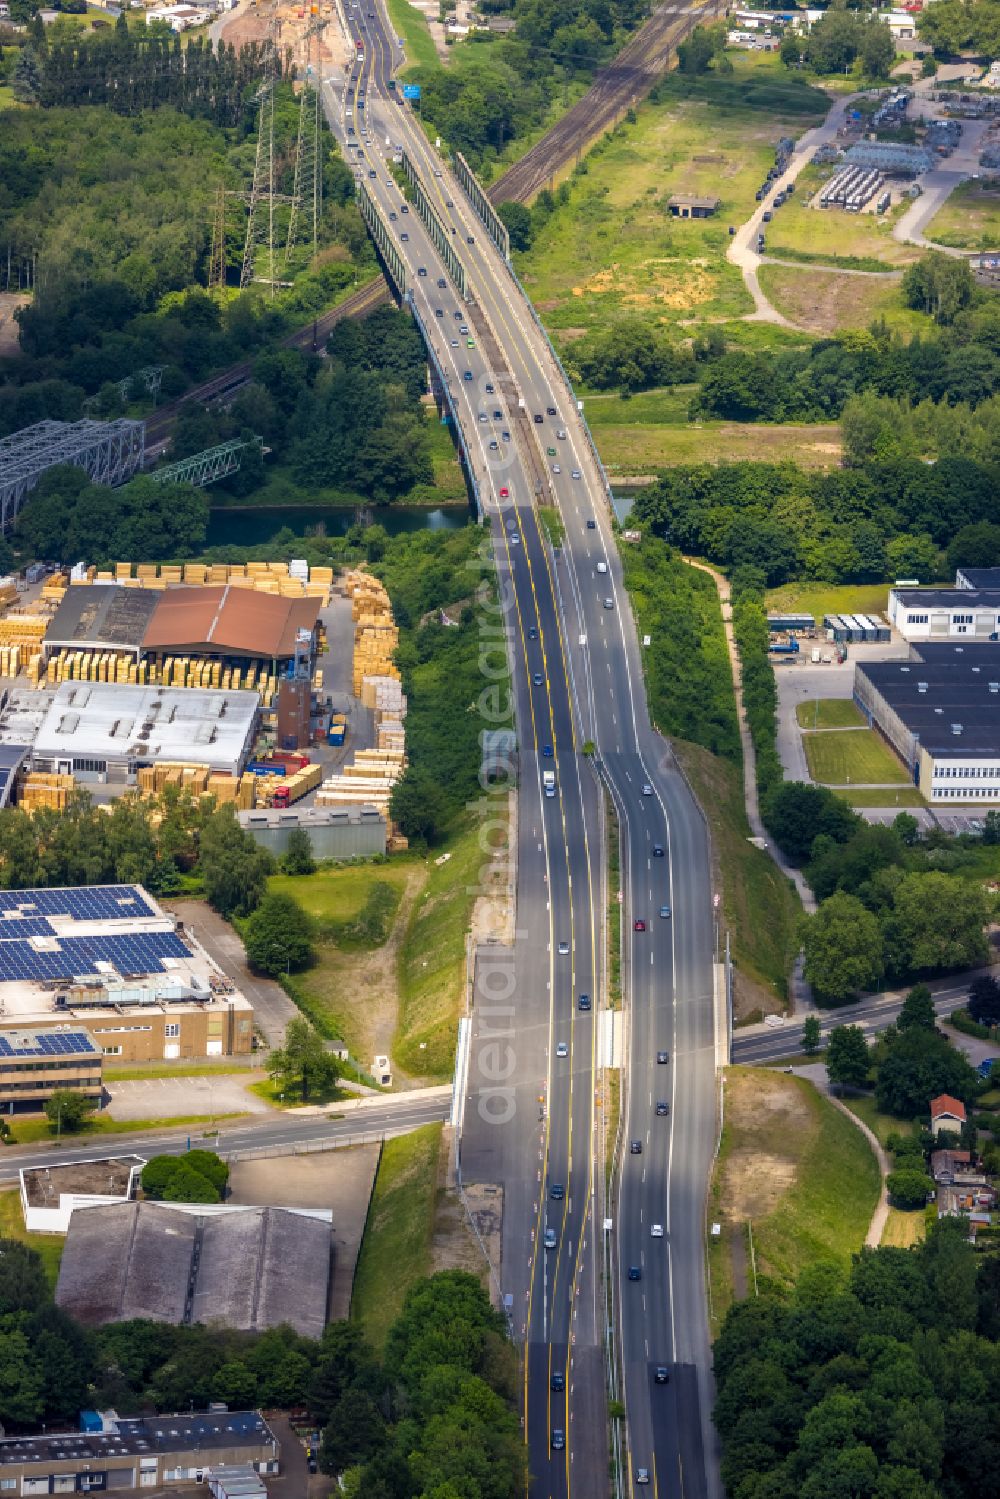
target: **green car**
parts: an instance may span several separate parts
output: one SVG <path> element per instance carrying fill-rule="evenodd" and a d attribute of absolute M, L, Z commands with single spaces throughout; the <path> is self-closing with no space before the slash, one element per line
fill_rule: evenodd
<path fill-rule="evenodd" d="M 467 338 L 467 347 L 471 349 L 475 347 L 475 341 L 471 338 Z"/>
<path fill-rule="evenodd" d="M 548 447 L 546 451 L 548 456 L 553 457 L 556 455 L 556 449 L 553 447 Z"/>

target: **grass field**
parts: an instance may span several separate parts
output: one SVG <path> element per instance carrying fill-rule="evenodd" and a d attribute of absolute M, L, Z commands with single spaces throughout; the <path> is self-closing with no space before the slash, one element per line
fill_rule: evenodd
<path fill-rule="evenodd" d="M 926 806 L 926 801 L 917 788 L 911 785 L 904 785 L 899 787 L 867 788 L 852 787 L 836 790 L 835 793 L 855 808 L 918 808 Z"/>
<path fill-rule="evenodd" d="M 7 85 L 0 85 L 0 111 L 15 108 L 21 107 L 14 98 L 12 88 Z"/>
<path fill-rule="evenodd" d="M 311 875 L 299 876 L 275 875 L 269 882 L 269 891 L 290 895 L 313 919 L 318 933 L 345 951 L 370 950 L 384 941 L 417 860 L 403 858 L 381 863 L 364 863 L 332 868 L 321 868 Z M 373 906 L 378 914 L 373 920 Z"/>
<path fill-rule="evenodd" d="M 927 239 L 956 248 L 972 250 L 1000 249 L 1000 187 L 994 179 L 960 182 L 923 232 Z"/>
<path fill-rule="evenodd" d="M 214 1134 L 216 1125 L 221 1121 L 246 1118 L 246 1114 L 225 1114 L 117 1121 L 106 1115 L 91 1119 L 84 1128 L 69 1135 L 64 1131 L 60 1137 L 61 1141 L 72 1143 L 98 1136 L 173 1129 L 188 1126 L 212 1126 L 204 1132 Z M 54 1144 L 58 1138 L 46 1117 L 30 1117 L 16 1120 L 8 1143 L 12 1145 L 28 1144 L 51 1140 Z"/>
<path fill-rule="evenodd" d="M 730 931 L 737 970 L 737 1001 L 741 1015 L 760 1007 L 760 995 L 753 991 L 760 984 L 783 998 L 796 948 L 796 934 L 800 908 L 797 896 L 768 855 L 748 842 L 750 831 L 744 808 L 741 774 L 736 767 L 696 745 L 675 739 L 672 744 L 707 818 L 711 832 L 714 872 L 721 888 L 723 926 Z"/>
<path fill-rule="evenodd" d="M 796 705 L 796 716 L 798 724 L 805 729 L 837 729 L 864 725 L 866 721 L 857 706 L 849 699 L 808 699 Z"/>
<path fill-rule="evenodd" d="M 758 278 L 762 289 L 775 307 L 798 326 L 820 335 L 865 328 L 877 319 L 882 319 L 894 330 L 906 335 L 927 331 L 932 325 L 926 316 L 903 305 L 899 281 L 895 275 L 888 277 L 846 274 L 835 270 L 820 272 L 815 269 L 765 263 L 759 267 Z"/>
<path fill-rule="evenodd" d="M 208 1064 L 193 1064 L 186 1061 L 174 1065 L 130 1066 L 116 1067 L 105 1062 L 102 1075 L 107 1083 L 135 1080 L 183 1078 L 211 1075 L 250 1075 L 250 1069 L 226 1063 L 216 1065 Z"/>
<path fill-rule="evenodd" d="M 926 1234 L 926 1216 L 922 1209 L 906 1210 L 890 1207 L 880 1243 L 884 1246 L 911 1248 L 923 1242 Z"/>
<path fill-rule="evenodd" d="M 459 1016 L 464 1010 L 466 994 L 466 940 L 485 856 L 480 849 L 479 828 L 473 824 L 454 837 L 443 851 L 451 856 L 443 863 L 430 861 L 427 880 L 411 912 L 399 962 L 400 1013 L 394 1054 L 401 1065 L 412 1073 L 443 1079 L 451 1076 Z"/>
<path fill-rule="evenodd" d="M 751 1223 L 758 1278 L 766 1275 L 788 1286 L 805 1266 L 826 1261 L 846 1267 L 863 1242 L 881 1187 L 875 1156 L 859 1130 L 805 1080 L 761 1069 L 728 1068 L 722 1143 L 710 1190 L 709 1219 L 723 1224 L 723 1235 L 711 1249 L 713 1320 L 717 1326 L 733 1295 L 732 1260 L 734 1240 L 741 1241 L 747 1223 Z M 748 1264 L 746 1272 L 752 1295 L 752 1275 Z"/>
<path fill-rule="evenodd" d="M 906 1136 L 916 1133 L 915 1122 L 880 1113 L 877 1109 L 874 1096 L 869 1094 L 847 1095 L 842 1099 L 848 1109 L 866 1123 L 884 1147 L 890 1135 L 894 1133 Z"/>
<path fill-rule="evenodd" d="M 411 66 L 440 67 L 441 61 L 423 15 L 407 0 L 387 0 L 388 14 L 397 35 L 403 40 L 406 56 L 406 65 L 399 76 L 404 76 Z"/>
<path fill-rule="evenodd" d="M 908 778 L 901 764 L 878 736 L 871 729 L 845 730 L 803 733 L 803 742 L 810 773 L 814 780 L 822 783 L 840 785 L 855 783 L 866 785 L 895 782 L 906 782 Z"/>
<path fill-rule="evenodd" d="M 837 585 L 804 582 L 787 584 L 769 591 L 766 596 L 766 607 L 769 613 L 794 613 L 803 612 L 812 614 L 819 628 L 826 615 L 848 613 L 883 614 L 888 603 L 888 585 L 884 583 Z"/>
<path fill-rule="evenodd" d="M 867 213 L 849 214 L 838 209 L 811 208 L 809 200 L 832 173 L 833 169 L 807 166 L 796 179 L 796 193 L 775 215 L 773 221 L 765 227 L 768 254 L 779 259 L 785 254 L 830 264 L 846 263 L 853 268 L 903 267 L 917 260 L 921 253 L 918 247 L 902 244 L 892 238 L 891 230 L 894 222 L 906 209 L 901 204 L 882 216 Z"/>
<path fill-rule="evenodd" d="M 747 105 L 752 81 L 764 79 L 771 86 L 782 78 L 774 61 L 752 54 L 735 57 L 732 79 L 715 79 L 698 91 L 669 77 L 656 92 L 663 102 L 640 105 L 635 125 L 624 123 L 595 147 L 571 181 L 569 201 L 552 214 L 530 250 L 517 258 L 523 282 L 549 327 L 568 337 L 626 315 L 681 326 L 702 319 L 731 319 L 753 310 L 739 270 L 725 260 L 728 242 L 727 224 L 745 220 L 753 205 L 756 187 L 773 160 L 774 145 L 780 134 L 800 131 L 824 113 L 822 97 L 797 85 L 769 95 L 766 108 Z M 710 191 L 723 199 L 717 216 L 704 222 L 671 220 L 666 204 L 673 192 L 702 193 Z M 800 106 L 804 97 L 817 115 L 781 114 L 781 97 Z"/>
<path fill-rule="evenodd" d="M 355 1274 L 351 1310 L 352 1319 L 360 1323 L 369 1341 L 379 1351 L 411 1285 L 430 1272 L 437 1190 L 438 1163 L 442 1130 L 441 1124 L 431 1124 L 384 1143 Z"/>
<path fill-rule="evenodd" d="M 38 1252 L 41 1258 L 50 1284 L 54 1287 L 58 1276 L 59 1266 L 65 1241 L 64 1235 L 30 1233 L 25 1229 L 19 1190 L 0 1191 L 0 1238 L 17 1240 Z"/>

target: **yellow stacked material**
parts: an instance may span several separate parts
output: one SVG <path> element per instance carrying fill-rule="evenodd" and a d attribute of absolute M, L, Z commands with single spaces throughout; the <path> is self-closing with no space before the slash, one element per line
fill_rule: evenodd
<path fill-rule="evenodd" d="M 98 571 L 94 581 L 99 584 L 110 584 L 114 582 L 114 576 L 110 570 Z"/>
<path fill-rule="evenodd" d="M 276 786 L 284 786 L 288 792 L 289 804 L 296 802 L 304 795 L 320 786 L 322 779 L 322 765 L 312 762 L 291 776 L 280 778 L 265 778 Z"/>
<path fill-rule="evenodd" d="M 302 597 L 305 591 L 303 583 L 301 579 L 289 577 L 283 577 L 278 579 L 279 585 L 279 592 L 281 597 Z"/>
<path fill-rule="evenodd" d="M 159 576 L 162 581 L 171 585 L 176 584 L 180 584 L 182 580 L 182 568 L 178 565 L 167 565 L 165 564 L 161 566 Z"/>
<path fill-rule="evenodd" d="M 253 576 L 248 576 L 241 573 L 231 576 L 229 580 L 230 587 L 234 587 L 253 589 L 257 579 Z"/>
<path fill-rule="evenodd" d="M 194 793 L 200 792 L 205 789 L 209 773 L 209 767 L 202 765 L 200 766 L 188 766 L 183 769 L 181 781 L 183 787 Z"/>
<path fill-rule="evenodd" d="M 16 585 L 13 581 L 3 580 L 0 584 L 0 606 L 5 608 L 16 600 L 17 596 L 17 589 Z"/>
<path fill-rule="evenodd" d="M 144 582 L 156 578 L 157 574 L 157 568 L 155 564 L 138 564 L 136 571 L 138 578 Z"/>
<path fill-rule="evenodd" d="M 206 564 L 192 563 L 186 563 L 183 569 L 183 580 L 185 584 L 200 586 L 205 585 L 207 569 Z"/>
<path fill-rule="evenodd" d="M 326 566 L 315 566 L 310 568 L 309 575 L 309 580 L 310 584 L 321 584 L 328 587 L 333 583 L 333 571 L 332 567 Z"/>
<path fill-rule="evenodd" d="M 268 563 L 259 561 L 249 561 L 245 564 L 247 576 L 256 577 L 267 573 L 268 569 Z"/>
<path fill-rule="evenodd" d="M 118 562 L 115 566 L 115 580 L 119 582 L 132 578 L 132 564 L 127 562 Z"/>
<path fill-rule="evenodd" d="M 0 619 L 0 645 L 40 645 L 50 621 L 48 615 L 9 613 Z"/>
<path fill-rule="evenodd" d="M 208 776 L 206 789 L 209 794 L 213 795 L 220 804 L 232 802 L 236 800 L 240 784 L 235 777 L 216 771 Z"/>
<path fill-rule="evenodd" d="M 281 576 L 289 576 L 289 563 L 282 561 L 277 561 L 266 564 L 269 573 Z"/>
<path fill-rule="evenodd" d="M 252 810 L 256 804 L 257 777 L 252 774 L 246 773 L 240 777 L 238 792 L 236 799 L 237 805 L 240 810 Z"/>
<path fill-rule="evenodd" d="M 32 812 L 44 808 L 59 811 L 65 810 L 75 787 L 74 776 L 49 773 L 29 772 L 21 786 L 18 795 L 18 803 L 25 811 Z"/>
<path fill-rule="evenodd" d="M 225 584 L 229 579 L 230 570 L 228 566 L 224 564 L 213 564 L 208 567 L 206 582 L 210 584 Z"/>

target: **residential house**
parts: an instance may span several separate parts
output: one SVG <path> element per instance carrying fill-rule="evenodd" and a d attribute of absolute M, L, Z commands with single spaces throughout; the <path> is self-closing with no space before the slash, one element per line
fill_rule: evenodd
<path fill-rule="evenodd" d="M 941 1095 L 930 1101 L 931 1132 L 935 1137 L 942 1131 L 959 1134 L 968 1120 L 965 1105 L 959 1100 L 949 1095 Z"/>

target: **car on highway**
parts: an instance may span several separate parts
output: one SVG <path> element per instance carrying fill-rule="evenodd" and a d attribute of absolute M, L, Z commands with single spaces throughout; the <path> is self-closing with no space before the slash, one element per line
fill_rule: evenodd
<path fill-rule="evenodd" d="M 559 1201 L 563 1200 L 565 1196 L 565 1186 L 561 1183 L 552 1183 L 550 1186 L 550 1197 L 552 1200 Z"/>
<path fill-rule="evenodd" d="M 538 638 L 538 631 L 536 626 L 530 626 L 528 632 L 528 637 L 533 640 Z"/>
<path fill-rule="evenodd" d="M 533 420 L 535 424 L 542 424 L 544 420 L 543 416 L 539 413 L 535 413 L 533 416 Z"/>
<path fill-rule="evenodd" d="M 638 1155 L 642 1153 L 642 1141 L 639 1139 L 633 1139 L 630 1143 L 630 1153 L 634 1155 Z"/>
<path fill-rule="evenodd" d="M 395 211 L 390 211 L 389 217 L 391 222 L 397 222 L 397 215 Z"/>
<path fill-rule="evenodd" d="M 654 1376 L 654 1383 L 662 1385 L 669 1383 L 670 1377 L 669 1371 L 666 1366 L 656 1366 Z"/>
<path fill-rule="evenodd" d="M 454 208 L 454 203 L 452 199 L 448 198 L 446 201 L 446 207 L 450 208 Z"/>
<path fill-rule="evenodd" d="M 442 178 L 443 174 L 441 169 L 434 169 L 434 174 L 435 178 Z"/>
<path fill-rule="evenodd" d="M 653 792 L 652 786 L 648 783 L 644 783 L 642 789 L 643 796 L 652 796 Z"/>
<path fill-rule="evenodd" d="M 768 223 L 772 221 L 772 210 L 765 210 L 762 216 L 762 220 L 764 223 Z"/>
<path fill-rule="evenodd" d="M 555 457 L 556 453 L 556 449 L 552 446 L 548 446 L 546 449 L 547 456 L 551 457 Z"/>
<path fill-rule="evenodd" d="M 451 348 L 459 348 L 459 340 L 456 338 L 452 338 L 450 342 Z M 404 240 L 407 236 L 404 235 Z"/>
<path fill-rule="evenodd" d="M 565 939 L 558 942 L 558 951 L 560 955 L 567 955 L 569 952 L 569 943 Z"/>
<path fill-rule="evenodd" d="M 561 475 L 561 466 L 558 464 L 552 464 L 552 473 L 556 475 Z"/>
<path fill-rule="evenodd" d="M 463 319 L 463 314 L 460 309 L 456 309 L 453 313 L 455 319 L 461 322 Z"/>
<path fill-rule="evenodd" d="M 566 1058 L 568 1055 L 568 1044 L 564 1041 L 558 1043 L 556 1047 L 556 1058 Z"/>
<path fill-rule="evenodd" d="M 471 349 L 475 348 L 475 342 L 470 336 L 467 340 L 467 347 Z"/>
<path fill-rule="evenodd" d="M 630 1265 L 628 1269 L 628 1281 L 640 1281 L 642 1277 L 641 1267 L 634 1265 Z"/>
<path fill-rule="evenodd" d="M 651 1224 L 651 1237 L 656 1238 L 661 1238 L 664 1236 L 664 1232 L 662 1224 L 656 1223 Z"/>
<path fill-rule="evenodd" d="M 661 1065 L 665 1065 L 669 1063 L 669 1051 L 665 1050 L 658 1050 L 656 1057 L 657 1064 Z"/>
<path fill-rule="evenodd" d="M 671 917 L 671 907 L 666 904 L 660 906 L 659 915 L 662 918 L 667 919 Z"/>
<path fill-rule="evenodd" d="M 408 242 L 409 238 L 408 232 L 403 231 L 400 236 L 402 242 Z"/>
<path fill-rule="evenodd" d="M 442 289 L 445 289 L 447 284 L 445 278 L 439 277 L 437 280 L 437 286 Z"/>
<path fill-rule="evenodd" d="M 565 1448 L 565 1438 L 563 1430 L 559 1428 L 554 1428 L 551 1435 L 551 1445 L 553 1450 L 560 1451 Z"/>
<path fill-rule="evenodd" d="M 437 308 L 435 311 L 435 315 L 440 318 L 443 318 L 444 314 L 443 309 Z"/>
<path fill-rule="evenodd" d="M 596 563 L 596 572 L 601 575 L 606 575 L 608 571 L 607 563 L 603 560 Z"/>
<path fill-rule="evenodd" d="M 495 392 L 494 384 L 491 382 L 487 382 L 485 386 L 485 390 L 487 394 L 494 394 Z M 500 413 L 498 412 L 494 414 L 499 417 Z"/>
<path fill-rule="evenodd" d="M 664 857 L 664 849 L 662 845 L 656 844 L 652 846 L 652 857 Z"/>
<path fill-rule="evenodd" d="M 578 1001 L 578 1007 L 581 1012 L 587 1012 L 591 1011 L 591 1000 L 589 995 L 585 993 L 580 993 Z"/>
<path fill-rule="evenodd" d="M 475 243 L 474 236 L 470 235 L 467 238 L 467 244 L 472 245 Z"/>
<path fill-rule="evenodd" d="M 509 497 L 509 487 L 505 485 L 500 487 L 499 493 L 500 497 L 505 499 Z"/>
<path fill-rule="evenodd" d="M 490 452 L 499 452 L 499 446 L 496 440 L 494 439 L 490 440 L 489 447 Z"/>
<path fill-rule="evenodd" d="M 511 435 L 509 431 L 505 429 L 501 433 L 501 437 L 502 441 L 510 443 L 511 439 Z"/>
<path fill-rule="evenodd" d="M 520 545 L 521 538 L 518 532 L 511 532 L 509 539 L 511 545 Z"/>
<path fill-rule="evenodd" d="M 460 326 L 459 333 L 464 336 L 469 334 L 469 328 L 467 324 L 463 322 Z"/>
<path fill-rule="evenodd" d="M 669 1102 L 662 1100 L 658 1100 L 655 1107 L 655 1112 L 657 1117 L 664 1117 L 669 1115 Z"/>
<path fill-rule="evenodd" d="M 542 754 L 544 758 L 553 758 L 553 747 L 549 744 L 544 744 L 542 750 Z"/>
<path fill-rule="evenodd" d="M 498 409 L 494 409 L 492 414 L 494 420 L 498 421 L 502 419 L 502 411 Z M 493 388 L 490 384 L 486 386 L 487 393 L 493 393 Z"/>
<path fill-rule="evenodd" d="M 534 685 L 539 687 L 543 685 L 543 677 L 541 673 L 535 671 L 532 678 Z"/>
<path fill-rule="evenodd" d="M 603 601 L 603 607 L 607 610 L 612 610 L 614 607 L 614 602 L 612 598 L 606 597 Z"/>
<path fill-rule="evenodd" d="M 596 520 L 590 517 L 587 521 L 587 530 L 596 530 Z"/>
<path fill-rule="evenodd" d="M 377 175 L 376 171 L 374 169 L 370 169 L 368 173 L 369 179 L 375 179 Z"/>
<path fill-rule="evenodd" d="M 580 471 L 576 469 L 573 469 L 571 475 L 572 479 L 577 481 L 581 479 L 582 475 Z"/>
<path fill-rule="evenodd" d="M 565 428 L 558 428 L 556 434 L 557 439 L 561 440 L 565 440 L 567 435 Z"/>
<path fill-rule="evenodd" d="M 551 1376 L 551 1389 L 556 1392 L 561 1392 L 565 1390 L 565 1377 L 563 1373 L 559 1371 L 554 1371 Z"/>
<path fill-rule="evenodd" d="M 463 377 L 466 382 L 471 382 L 473 379 L 473 372 L 470 370 L 466 370 Z"/>
<path fill-rule="evenodd" d="M 634 922 L 634 931 L 638 933 L 644 933 L 646 930 L 646 922 L 642 919 L 636 919 Z"/>
<path fill-rule="evenodd" d="M 404 202 L 400 207 L 400 211 L 404 214 L 408 214 L 409 210 L 408 204 Z"/>
<path fill-rule="evenodd" d="M 544 1246 L 546 1250 L 550 1250 L 555 1249 L 557 1242 L 557 1237 L 554 1229 L 549 1228 L 544 1231 Z"/>
<path fill-rule="evenodd" d="M 556 416 L 557 414 L 556 408 L 553 406 L 548 406 L 546 409 L 548 415 L 552 417 Z"/>
<path fill-rule="evenodd" d="M 637 1467 L 635 1474 L 635 1482 L 639 1485 L 648 1485 L 650 1481 L 648 1468 L 642 1467 Z"/>

